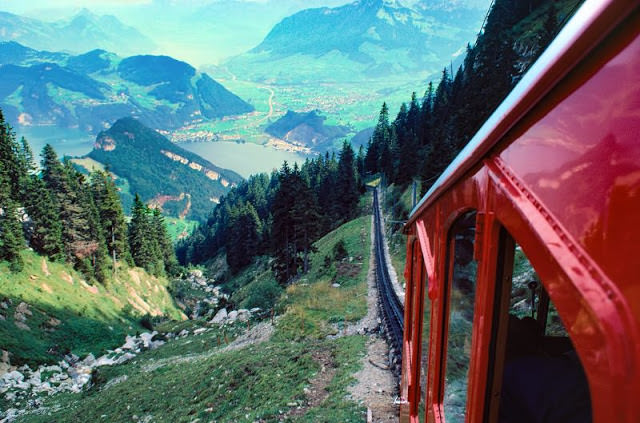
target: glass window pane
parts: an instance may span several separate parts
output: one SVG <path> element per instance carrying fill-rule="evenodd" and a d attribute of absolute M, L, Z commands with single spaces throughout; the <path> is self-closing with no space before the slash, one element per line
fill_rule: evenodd
<path fill-rule="evenodd" d="M 467 395 L 468 373 L 469 370 L 476 285 L 477 264 L 473 257 L 475 233 L 475 212 L 469 212 L 459 219 L 452 229 L 450 238 L 453 243 L 453 267 L 452 278 L 450 282 L 448 334 L 443 402 L 446 423 L 464 423 Z"/>

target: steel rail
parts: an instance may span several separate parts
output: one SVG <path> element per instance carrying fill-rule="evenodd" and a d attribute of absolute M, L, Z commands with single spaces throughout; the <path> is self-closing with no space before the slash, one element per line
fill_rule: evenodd
<path fill-rule="evenodd" d="M 382 225 L 377 188 L 373 193 L 374 223 L 374 229 L 375 233 L 374 242 L 375 243 L 376 283 L 378 291 L 379 304 L 389 343 L 393 351 L 394 359 L 396 363 L 400 362 L 402 355 L 402 341 L 404 326 L 403 315 L 404 317 L 404 309 L 393 287 L 390 277 L 384 250 L 384 239 L 382 233 Z"/>

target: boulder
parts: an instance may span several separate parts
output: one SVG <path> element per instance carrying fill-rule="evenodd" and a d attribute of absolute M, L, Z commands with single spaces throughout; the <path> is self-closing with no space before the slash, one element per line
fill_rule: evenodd
<path fill-rule="evenodd" d="M 237 320 L 238 316 L 238 311 L 234 310 L 230 312 L 229 312 L 227 320 L 231 323 L 235 322 Z"/>
<path fill-rule="evenodd" d="M 154 336 L 155 336 L 159 333 L 157 331 L 153 331 L 152 333 L 145 332 L 139 335 L 140 340 L 141 340 L 143 345 L 145 348 L 149 348 L 149 347 Z"/>
<path fill-rule="evenodd" d="M 228 315 L 227 311 L 224 307 L 218 311 L 214 317 L 209 323 L 217 324 L 221 324 L 227 319 Z"/>
<path fill-rule="evenodd" d="M 1 380 L 8 382 L 22 382 L 24 379 L 24 375 L 18 371 L 17 370 L 15 371 L 9 372 L 2 376 Z"/>
<path fill-rule="evenodd" d="M 250 313 L 248 310 L 244 309 L 240 309 L 239 311 L 238 309 L 238 315 L 237 320 L 241 322 L 245 322 L 249 320 L 250 318 Z"/>
<path fill-rule="evenodd" d="M 91 352 L 83 361 L 82 359 L 81 365 L 88 367 L 92 367 L 95 365 L 96 361 L 95 357 L 94 356 Z"/>
<path fill-rule="evenodd" d="M 138 338 L 127 335 L 125 340 L 125 344 L 120 347 L 123 350 L 134 350 L 137 346 L 137 339 Z"/>

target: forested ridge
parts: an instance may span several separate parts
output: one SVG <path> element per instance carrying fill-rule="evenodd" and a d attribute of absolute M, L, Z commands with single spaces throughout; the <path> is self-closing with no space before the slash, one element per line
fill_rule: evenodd
<path fill-rule="evenodd" d="M 285 283 L 298 275 L 306 272 L 308 254 L 315 240 L 356 215 L 359 193 L 364 192 L 364 180 L 382 174 L 385 184 L 396 186 L 401 190 L 413 181 L 419 181 L 423 195 L 500 103 L 553 38 L 560 27 L 582 1 L 568 0 L 557 2 L 546 0 L 496 0 L 488 16 L 483 30 L 474 46 L 468 45 L 464 62 L 452 76 L 452 68 L 445 67 L 437 84 L 429 82 L 422 98 L 414 92 L 408 104 L 403 104 L 393 121 L 386 103 L 382 105 L 377 124 L 366 149 L 360 148 L 357 155 L 346 141 L 337 159 L 329 154 L 307 161 L 299 168 L 285 163 L 278 172 L 253 176 L 226 195 L 205 224 L 198 227 L 192 236 L 178 244 L 177 255 L 182 263 L 203 263 L 224 251 L 232 273 L 249 264 L 257 255 L 273 255 L 273 268 L 279 282 Z M 398 219 L 405 219 L 407 210 L 401 210 Z"/>
<path fill-rule="evenodd" d="M 20 272 L 23 266 L 20 251 L 28 247 L 54 261 L 65 261 L 72 265 L 90 281 L 105 282 L 109 273 L 114 271 L 118 261 L 142 267 L 157 276 L 175 272 L 176 261 L 173 247 L 167 233 L 163 218 L 158 209 L 152 210 L 136 196 L 132 210 L 131 223 L 127 225 L 116 185 L 109 172 L 95 171 L 87 177 L 77 171 L 67 158 L 60 160 L 52 146 L 46 144 L 41 153 L 41 171 L 37 170 L 34 157 L 27 141 L 23 138 L 17 142 L 15 134 L 0 112 L 0 260 L 9 261 L 11 271 Z"/>

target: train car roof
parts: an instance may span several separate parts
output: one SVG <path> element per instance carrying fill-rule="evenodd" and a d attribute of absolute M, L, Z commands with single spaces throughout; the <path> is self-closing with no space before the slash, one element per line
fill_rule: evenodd
<path fill-rule="evenodd" d="M 578 63 L 621 21 L 636 7 L 633 2 L 617 2 L 613 0 L 587 0 L 559 33 L 539 58 L 524 75 L 519 82 L 463 149 L 446 169 L 412 211 L 404 229 L 409 228 L 419 215 L 468 171 L 481 161 L 498 142 Z"/>

